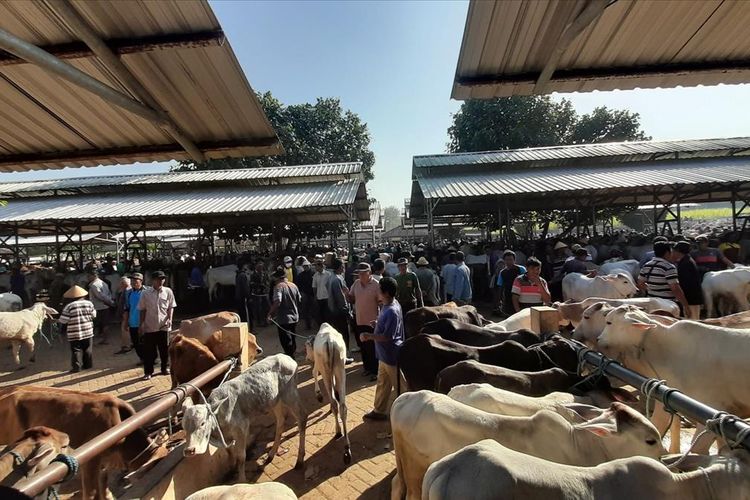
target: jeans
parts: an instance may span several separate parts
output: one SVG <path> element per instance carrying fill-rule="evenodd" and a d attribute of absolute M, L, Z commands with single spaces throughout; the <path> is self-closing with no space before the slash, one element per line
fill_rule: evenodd
<path fill-rule="evenodd" d="M 140 329 L 137 327 L 129 327 L 129 331 L 131 344 L 137 355 L 139 359 L 143 360 L 144 356 L 143 357 L 143 353 L 142 338 L 141 340 L 138 330 Z"/>
<path fill-rule="evenodd" d="M 82 368 L 87 369 L 92 368 L 92 337 L 79 340 L 73 340 L 69 341 L 71 352 L 71 365 L 73 370 L 81 370 L 81 360 L 78 358 L 82 357 Z M 81 356 L 78 356 L 80 352 Z"/>
<path fill-rule="evenodd" d="M 328 299 L 318 299 L 317 301 L 318 321 L 321 326 L 325 322 L 329 321 L 328 303 Z"/>
<path fill-rule="evenodd" d="M 269 308 L 269 299 L 267 295 L 255 295 L 255 293 L 252 297 L 252 315 L 256 318 L 258 323 L 262 326 L 267 326 L 267 320 L 266 322 L 267 315 Z"/>
<path fill-rule="evenodd" d="M 364 370 L 374 375 L 378 370 L 378 362 L 376 358 L 374 341 L 369 340 L 364 342 L 360 341 L 360 333 L 373 333 L 373 328 L 368 325 L 357 325 L 355 339 L 361 351 L 362 361 Z"/>
<path fill-rule="evenodd" d="M 296 337 L 283 330 L 287 330 L 291 332 L 296 333 L 296 329 L 297 323 L 287 324 L 281 325 L 277 328 L 278 332 L 279 340 L 286 355 L 287 355 L 293 358 L 296 351 Z"/>
<path fill-rule="evenodd" d="M 145 333 L 142 338 L 143 344 L 143 353 L 144 375 L 152 375 L 154 371 L 154 365 L 158 351 L 161 363 L 161 369 L 162 373 L 166 373 L 168 366 L 168 331 L 153 332 Z"/>

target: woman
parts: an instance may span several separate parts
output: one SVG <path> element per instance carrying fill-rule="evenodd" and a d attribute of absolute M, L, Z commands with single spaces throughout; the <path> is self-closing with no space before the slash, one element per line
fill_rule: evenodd
<path fill-rule="evenodd" d="M 71 349 L 71 374 L 81 371 L 81 363 L 83 369 L 89 369 L 93 367 L 92 354 L 93 323 L 96 316 L 96 311 L 92 302 L 85 299 L 89 293 L 79 286 L 75 285 L 65 292 L 63 298 L 73 300 L 65 306 L 58 320 L 61 324 L 66 325 L 66 333 Z"/>

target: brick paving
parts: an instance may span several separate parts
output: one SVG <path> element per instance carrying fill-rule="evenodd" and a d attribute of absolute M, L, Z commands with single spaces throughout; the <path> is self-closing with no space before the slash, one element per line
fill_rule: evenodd
<path fill-rule="evenodd" d="M 390 481 L 396 466 L 388 422 L 364 423 L 361 416 L 370 410 L 374 396 L 374 383 L 361 376 L 361 366 L 359 362 L 347 367 L 347 402 L 349 413 L 347 421 L 352 449 L 352 463 L 347 467 L 343 462 L 343 439 L 333 440 L 335 427 L 329 404 L 315 400 L 310 363 L 301 360 L 304 349 L 301 339 L 297 339 L 300 356 L 299 385 L 304 406 L 309 413 L 306 443 L 305 470 L 293 470 L 298 444 L 296 426 L 292 419 L 288 419 L 281 447 L 288 451 L 264 468 L 260 465 L 273 439 L 274 429 L 270 418 L 261 429 L 254 444 L 248 451 L 247 472 L 248 482 L 280 481 L 291 487 L 300 498 L 307 499 L 333 498 L 342 499 L 384 499 L 389 497 Z M 136 409 L 142 409 L 170 387 L 171 383 L 169 376 L 155 376 L 149 381 L 141 380 L 143 368 L 136 366 L 136 354 L 114 355 L 120 346 L 111 333 L 110 345 L 94 345 L 94 368 L 74 374 L 67 373 L 70 367 L 68 343 L 61 339 L 54 340 L 50 347 L 42 338 L 37 343 L 37 363 L 27 363 L 28 356 L 23 347 L 21 357 L 27 368 L 16 370 L 9 350 L 0 349 L 0 387 L 19 385 L 37 385 L 113 394 L 133 404 Z M 275 329 L 265 328 L 254 331 L 267 356 L 282 351 Z"/>

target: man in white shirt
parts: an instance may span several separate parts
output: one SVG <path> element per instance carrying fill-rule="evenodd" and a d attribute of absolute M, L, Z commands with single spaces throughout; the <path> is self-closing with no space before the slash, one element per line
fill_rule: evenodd
<path fill-rule="evenodd" d="M 448 262 L 441 268 L 441 277 L 443 280 L 445 295 L 446 302 L 451 302 L 454 290 L 454 282 L 456 266 L 455 260 L 456 256 L 455 251 L 448 254 Z"/>
<path fill-rule="evenodd" d="M 161 372 L 163 376 L 170 373 L 168 367 L 168 352 L 169 332 L 172 326 L 173 310 L 177 306 L 172 290 L 164 285 L 166 275 L 161 271 L 157 271 L 152 274 L 152 288 L 144 290 L 141 294 L 138 307 L 140 314 L 140 332 L 143 350 L 144 380 L 149 380 L 153 374 L 157 350 L 161 361 Z"/>
<path fill-rule="evenodd" d="M 328 303 L 329 289 L 328 285 L 331 277 L 331 272 L 326 269 L 322 258 L 316 258 L 315 266 L 316 270 L 312 280 L 312 285 L 318 308 L 318 317 L 320 325 L 324 322 L 328 321 Z"/>
<path fill-rule="evenodd" d="M 99 339 L 98 345 L 107 345 L 106 331 L 106 327 L 109 320 L 109 314 L 110 310 L 115 304 L 112 298 L 109 286 L 99 277 L 96 269 L 91 269 L 88 273 L 89 284 L 88 289 L 90 300 L 96 311 L 96 315 L 94 319 L 94 336 Z"/>

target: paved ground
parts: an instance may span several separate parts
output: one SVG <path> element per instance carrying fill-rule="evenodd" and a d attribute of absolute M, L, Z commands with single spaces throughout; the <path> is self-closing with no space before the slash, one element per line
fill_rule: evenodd
<path fill-rule="evenodd" d="M 280 481 L 290 486 L 300 498 L 375 499 L 388 498 L 395 461 L 388 423 L 364 423 L 361 416 L 370 410 L 374 396 L 374 383 L 361 376 L 360 362 L 347 367 L 347 402 L 349 409 L 348 424 L 352 449 L 352 464 L 346 468 L 343 462 L 343 440 L 333 441 L 334 423 L 328 404 L 320 403 L 315 399 L 310 366 L 300 358 L 300 392 L 309 414 L 306 444 L 306 466 L 304 471 L 293 470 L 298 444 L 296 425 L 289 419 L 281 448 L 288 451 L 263 469 L 258 465 L 273 439 L 273 426 L 261 428 L 255 446 L 248 451 L 247 481 Z M 148 381 L 142 381 L 142 368 L 137 366 L 135 354 L 113 355 L 119 348 L 119 342 L 94 346 L 94 368 L 74 374 L 66 373 L 70 366 L 68 344 L 59 338 L 50 347 L 43 339 L 38 344 L 37 363 L 26 363 L 26 369 L 16 370 L 8 350 L 0 350 L 0 387 L 16 385 L 40 385 L 114 394 L 141 409 L 170 387 L 170 379 L 166 376 L 157 376 Z M 265 328 L 254 331 L 267 355 L 282 352 L 274 329 Z M 298 349 L 301 357 L 304 349 L 300 339 Z M 28 355 L 22 351 L 22 360 L 28 359 Z"/>

